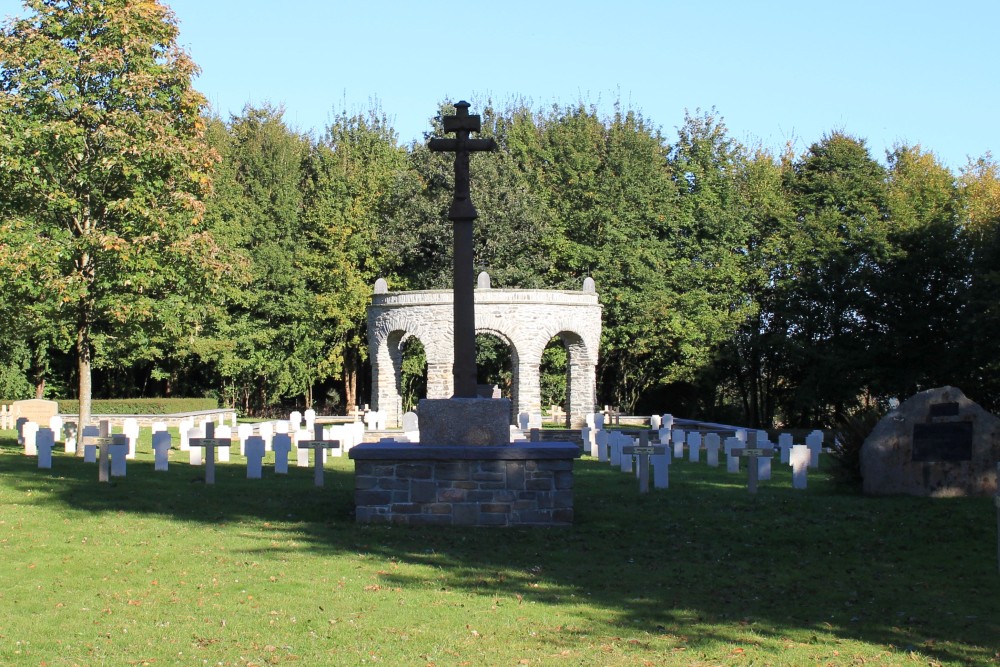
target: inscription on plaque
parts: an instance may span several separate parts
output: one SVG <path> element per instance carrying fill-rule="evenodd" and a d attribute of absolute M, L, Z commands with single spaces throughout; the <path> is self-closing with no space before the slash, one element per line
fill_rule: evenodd
<path fill-rule="evenodd" d="M 928 414 L 930 418 L 940 417 L 957 416 L 959 415 L 959 403 L 955 402 L 948 402 L 946 403 L 931 404 L 928 409 L 929 410 Z"/>
<path fill-rule="evenodd" d="M 912 458 L 913 462 L 972 461 L 972 446 L 973 426 L 972 422 L 944 422 L 946 423 L 914 424 Z"/>

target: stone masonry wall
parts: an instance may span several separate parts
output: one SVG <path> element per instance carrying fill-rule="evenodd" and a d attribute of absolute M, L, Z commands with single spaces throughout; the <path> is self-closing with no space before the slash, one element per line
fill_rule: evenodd
<path fill-rule="evenodd" d="M 360 461 L 356 447 L 350 452 L 355 461 L 355 497 L 357 522 L 369 524 L 493 526 L 552 526 L 573 524 L 573 458 L 498 460 L 493 458 L 458 460 L 415 459 L 409 456 Z"/>

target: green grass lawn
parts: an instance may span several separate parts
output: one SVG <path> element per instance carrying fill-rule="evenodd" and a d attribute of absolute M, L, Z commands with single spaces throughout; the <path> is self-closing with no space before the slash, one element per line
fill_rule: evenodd
<path fill-rule="evenodd" d="M 821 474 L 811 475 L 807 491 L 793 491 L 788 470 L 780 465 L 755 499 L 746 494 L 745 478 L 681 460 L 671 467 L 671 489 L 639 496 L 635 479 L 586 458 L 576 463 L 576 525 L 559 529 L 424 529 L 356 526 L 352 514 L 352 463 L 345 457 L 327 463 L 327 486 L 315 489 L 311 469 L 291 467 L 289 476 L 247 480 L 241 458 L 219 466 L 214 487 L 175 449 L 168 473 L 154 473 L 147 429 L 138 460 L 128 462 L 128 476 L 100 485 L 96 466 L 58 452 L 51 471 L 37 470 L 35 459 L 22 456 L 11 431 L 0 432 L 0 665 L 547 665 L 1000 665 L 1000 577 L 997 566 L 996 512 L 991 499 L 868 498 L 840 491 Z"/>

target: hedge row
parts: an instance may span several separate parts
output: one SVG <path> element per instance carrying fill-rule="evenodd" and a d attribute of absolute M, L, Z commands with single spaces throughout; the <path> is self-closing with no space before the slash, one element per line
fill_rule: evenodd
<path fill-rule="evenodd" d="M 150 415 L 158 415 L 219 409 L 218 400 L 211 398 L 152 398 L 144 399 L 136 398 L 134 399 L 104 399 L 92 401 L 91 410 L 92 414 L 118 415 L 123 414 Z M 58 400 L 60 414 L 79 414 L 79 400 Z"/>

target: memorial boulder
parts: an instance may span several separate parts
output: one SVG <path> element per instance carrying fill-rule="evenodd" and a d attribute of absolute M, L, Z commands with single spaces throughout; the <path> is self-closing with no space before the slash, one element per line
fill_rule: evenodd
<path fill-rule="evenodd" d="M 955 387 L 942 387 L 921 392 L 901 403 L 897 408 L 882 418 L 863 444 L 861 454 L 861 470 L 864 492 L 871 495 L 902 494 L 939 497 L 994 494 L 997 489 L 997 463 L 1000 459 L 1000 419 L 986 411 Z"/>

